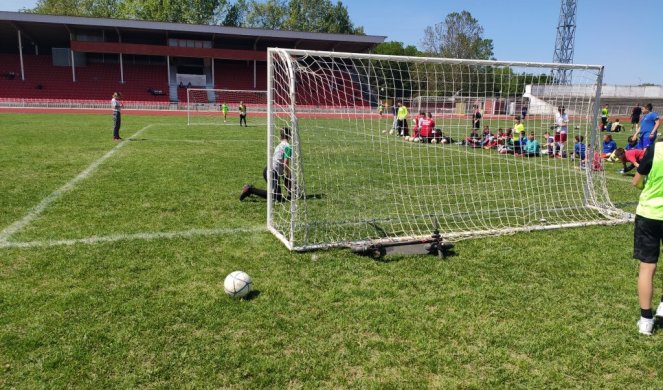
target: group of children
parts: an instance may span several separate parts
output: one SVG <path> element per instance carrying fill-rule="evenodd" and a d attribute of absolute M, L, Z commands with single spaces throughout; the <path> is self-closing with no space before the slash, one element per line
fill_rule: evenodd
<path fill-rule="evenodd" d="M 473 128 L 469 136 L 459 143 L 474 148 L 495 149 L 501 154 L 512 154 L 518 157 L 537 157 L 541 155 L 541 147 L 539 141 L 535 139 L 535 134 L 532 130 L 527 136 L 524 125 L 518 115 L 514 120 L 514 126 L 506 130 L 500 128 L 495 135 L 490 130 L 489 126 L 485 126 L 481 135 L 476 128 Z"/>

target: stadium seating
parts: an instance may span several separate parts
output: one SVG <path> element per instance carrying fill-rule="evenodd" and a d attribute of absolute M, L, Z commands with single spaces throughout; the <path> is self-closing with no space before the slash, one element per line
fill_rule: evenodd
<path fill-rule="evenodd" d="M 122 93 L 124 101 L 141 101 L 168 102 L 167 74 L 165 65 L 124 64 L 124 84 L 120 83 L 120 71 L 118 63 L 89 63 L 85 66 L 75 67 L 76 77 L 76 82 L 72 82 L 72 72 L 71 67 L 53 66 L 51 55 L 24 55 L 25 80 L 21 80 L 20 69 L 20 61 L 18 55 L 0 54 L 0 75 L 6 75 L 0 78 L 0 88 L 3 98 L 24 99 L 98 100 L 109 100 L 113 92 L 118 91 Z M 5 77 L 9 72 L 14 72 L 15 78 Z M 163 91 L 163 95 L 153 93 L 154 90 Z"/>
<path fill-rule="evenodd" d="M 247 90 L 267 90 L 267 66 L 266 62 L 257 62 L 256 67 L 256 87 L 253 86 L 254 68 L 252 61 L 225 61 L 217 60 L 215 63 L 215 88 L 220 89 Z"/>

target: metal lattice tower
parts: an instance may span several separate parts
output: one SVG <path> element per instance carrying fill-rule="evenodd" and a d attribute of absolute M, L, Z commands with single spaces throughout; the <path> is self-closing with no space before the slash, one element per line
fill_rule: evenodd
<path fill-rule="evenodd" d="M 561 0 L 561 5 L 553 61 L 555 63 L 571 64 L 573 61 L 576 22 L 576 10 L 577 0 Z M 572 70 L 558 69 L 553 72 L 552 76 L 555 83 L 560 84 L 570 84 Z"/>

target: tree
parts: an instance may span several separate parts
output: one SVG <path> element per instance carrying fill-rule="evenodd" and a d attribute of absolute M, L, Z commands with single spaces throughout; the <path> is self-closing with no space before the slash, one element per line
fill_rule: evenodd
<path fill-rule="evenodd" d="M 416 46 L 412 45 L 404 46 L 403 42 L 391 41 L 379 44 L 375 47 L 374 52 L 376 54 L 389 55 L 412 56 L 416 56 L 420 54 Z"/>
<path fill-rule="evenodd" d="M 354 25 L 350 19 L 347 9 L 340 1 L 335 5 L 329 0 L 269 0 L 264 3 L 256 0 L 252 0 L 249 4 L 245 26 L 272 29 L 312 32 L 352 34 L 363 34 L 363 27 Z"/>
<path fill-rule="evenodd" d="M 222 17 L 217 17 L 218 20 L 222 20 L 220 24 L 224 26 L 235 27 L 240 27 L 244 25 L 247 13 L 246 9 L 247 5 L 245 0 L 239 0 L 232 4 L 227 4 L 220 13 L 224 16 Z"/>
<path fill-rule="evenodd" d="M 34 13 L 60 15 L 134 19 L 156 21 L 202 24 L 214 24 L 217 12 L 228 5 L 228 0 L 187 0 L 183 1 L 173 0 L 39 0 L 34 8 L 26 11 Z"/>
<path fill-rule="evenodd" d="M 25 10 L 26 12 L 42 14 L 77 16 L 106 17 L 105 18 L 117 17 L 121 1 L 123 0 L 38 0 L 34 8 Z"/>
<path fill-rule="evenodd" d="M 121 0 L 120 10 L 119 15 L 113 16 L 123 18 L 155 21 L 200 24 L 212 24 L 215 20 L 216 11 L 228 2 L 225 0 L 188 0 L 184 1 L 172 0 Z"/>
<path fill-rule="evenodd" d="M 287 3 L 283 0 L 269 0 L 264 3 L 253 0 L 248 5 L 248 9 L 246 19 L 245 26 L 250 27 L 270 29 L 280 29 L 283 25 L 285 20 Z"/>
<path fill-rule="evenodd" d="M 483 39 L 483 28 L 475 18 L 467 11 L 463 11 L 460 13 L 454 12 L 447 15 L 444 21 L 425 28 L 422 43 L 425 50 L 432 55 L 442 57 L 453 58 L 476 59 L 493 59 L 493 44 L 492 39 Z"/>

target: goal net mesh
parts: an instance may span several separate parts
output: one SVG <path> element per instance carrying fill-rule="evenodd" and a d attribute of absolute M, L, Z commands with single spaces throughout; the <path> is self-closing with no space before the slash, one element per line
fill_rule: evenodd
<path fill-rule="evenodd" d="M 247 108 L 247 123 L 264 125 L 266 122 L 267 96 L 267 91 L 249 90 L 207 89 L 188 88 L 187 91 L 187 100 L 186 105 L 188 121 L 188 125 L 202 125 L 206 124 L 217 125 L 225 123 L 235 124 L 239 124 L 239 106 L 242 101 Z M 228 106 L 228 110 L 227 117 L 224 118 L 222 107 L 224 103 Z"/>
<path fill-rule="evenodd" d="M 290 248 L 300 250 L 358 244 L 413 241 L 429 238 L 436 229 L 444 238 L 455 239 L 536 230 L 625 222 L 629 216 L 610 203 L 602 162 L 597 156 L 601 142 L 596 124 L 603 67 L 595 66 L 483 61 L 268 49 L 268 166 L 272 168 L 273 151 L 280 142 L 280 129 L 290 127 L 292 154 L 285 172 L 292 182 L 279 181 L 284 196 L 268 198 L 268 227 Z M 572 70 L 572 85 L 560 85 L 549 75 L 560 66 Z M 517 135 L 500 135 L 519 127 L 515 116 L 522 116 L 526 137 L 538 142 L 540 150 Z M 399 102 L 410 111 L 400 122 L 393 111 Z M 582 153 L 574 156 L 574 137 L 582 137 Z M 419 112 L 429 113 L 433 122 L 415 119 Z"/>

